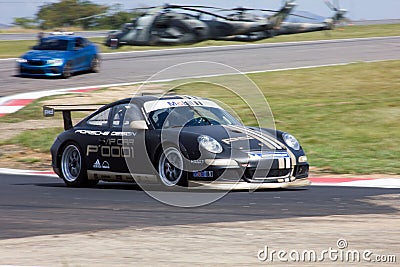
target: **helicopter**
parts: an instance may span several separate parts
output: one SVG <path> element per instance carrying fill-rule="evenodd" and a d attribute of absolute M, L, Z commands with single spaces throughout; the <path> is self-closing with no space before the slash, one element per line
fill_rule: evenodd
<path fill-rule="evenodd" d="M 335 27 L 337 25 L 344 22 L 351 22 L 345 15 L 348 11 L 345 9 L 341 9 L 338 1 L 335 1 L 335 5 L 327 0 L 323 1 L 334 13 L 332 17 L 324 19 L 323 21 L 317 22 L 292 22 L 286 21 L 282 22 L 278 30 L 272 34 L 276 35 L 280 35 L 301 33 L 308 32 L 318 31 L 333 30 Z"/>
<path fill-rule="evenodd" d="M 206 40 L 228 40 L 231 36 L 250 35 L 257 32 L 266 32 L 277 28 L 290 13 L 296 5 L 292 0 L 285 1 L 281 9 L 277 11 L 264 9 L 260 11 L 267 11 L 276 13 L 266 17 L 257 17 L 253 16 L 246 18 L 239 15 L 223 15 L 216 12 L 224 10 L 216 7 L 194 5 L 192 6 L 187 6 L 166 4 L 162 6 L 140 8 L 144 11 L 142 15 L 123 25 L 121 30 L 110 31 L 105 40 L 105 45 L 116 48 L 122 45 L 161 45 L 190 44 L 200 42 Z M 242 8 L 230 9 L 239 13 L 249 10 Z"/>
<path fill-rule="evenodd" d="M 224 39 L 239 41 L 255 41 L 259 40 L 273 37 L 278 35 L 282 35 L 293 34 L 317 31 L 321 31 L 330 30 L 334 29 L 336 25 L 345 22 L 351 22 L 345 15 L 348 11 L 345 9 L 341 9 L 339 6 L 339 2 L 335 0 L 335 5 L 327 0 L 324 0 L 325 4 L 335 13 L 332 17 L 323 19 L 322 21 L 312 17 L 296 14 L 290 13 L 287 17 L 286 15 L 286 20 L 276 24 L 274 28 L 263 31 L 257 32 L 253 32 L 246 34 L 231 36 Z M 228 16 L 239 16 L 245 18 L 249 18 L 258 19 L 253 13 L 248 13 L 248 11 L 263 10 L 261 9 L 242 8 L 244 9 L 236 9 L 241 12 L 234 13 Z M 293 16 L 304 18 L 310 22 L 302 22 L 288 21 L 287 19 Z M 295 3 L 291 2 L 292 7 L 291 12 L 296 5 Z"/>

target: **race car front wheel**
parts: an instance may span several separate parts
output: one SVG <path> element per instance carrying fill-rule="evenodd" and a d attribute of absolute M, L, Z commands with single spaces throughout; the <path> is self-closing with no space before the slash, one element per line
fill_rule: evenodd
<path fill-rule="evenodd" d="M 161 181 L 163 185 L 168 187 L 181 186 L 187 186 L 187 174 L 184 170 L 184 165 L 183 156 L 177 148 L 173 147 L 169 147 L 161 153 L 158 164 L 158 171 Z"/>
<path fill-rule="evenodd" d="M 65 146 L 62 152 L 61 161 L 61 169 L 62 177 L 66 185 L 70 186 L 79 187 L 91 186 L 95 185 L 99 181 L 93 180 L 87 180 L 87 174 L 85 164 L 82 158 L 80 149 L 76 144 L 70 143 Z"/>

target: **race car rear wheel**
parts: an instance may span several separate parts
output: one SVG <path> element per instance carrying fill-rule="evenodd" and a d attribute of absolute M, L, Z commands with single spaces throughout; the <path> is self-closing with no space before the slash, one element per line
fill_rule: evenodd
<path fill-rule="evenodd" d="M 173 147 L 169 147 L 163 151 L 160 156 L 158 163 L 158 171 L 161 181 L 163 185 L 168 187 L 181 186 L 187 186 L 187 174 L 184 170 L 184 163 L 183 156 L 177 148 Z"/>
<path fill-rule="evenodd" d="M 78 187 L 91 186 L 95 185 L 99 181 L 93 180 L 87 180 L 87 174 L 85 164 L 82 158 L 81 150 L 78 145 L 72 143 L 68 143 L 64 148 L 62 152 L 61 159 L 60 167 L 63 179 L 66 185 L 71 186 Z"/>
<path fill-rule="evenodd" d="M 67 62 L 64 66 L 63 70 L 62 71 L 62 77 L 66 79 L 69 79 L 67 78 L 71 77 L 72 73 L 71 67 L 72 69 L 72 67 L 70 62 Z"/>
<path fill-rule="evenodd" d="M 100 60 L 98 56 L 94 56 L 92 60 L 91 59 L 90 67 L 90 71 L 95 73 L 99 72 L 100 62 Z"/>

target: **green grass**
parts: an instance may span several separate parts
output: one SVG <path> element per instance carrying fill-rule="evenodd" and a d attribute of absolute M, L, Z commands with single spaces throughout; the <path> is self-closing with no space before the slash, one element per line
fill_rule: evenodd
<path fill-rule="evenodd" d="M 15 144 L 21 145 L 29 148 L 37 150 L 39 152 L 49 152 L 50 147 L 53 143 L 56 136 L 64 130 L 58 127 L 56 128 L 41 129 L 35 130 L 31 130 L 25 131 L 12 138 L 5 141 L 0 142 L 0 145 Z"/>
<path fill-rule="evenodd" d="M 266 98 L 271 109 L 277 129 L 289 132 L 297 137 L 307 153 L 310 164 L 334 173 L 345 173 L 368 174 L 374 173 L 391 174 L 400 174 L 400 166 L 398 162 L 400 157 L 400 89 L 400 60 L 372 63 L 355 63 L 349 65 L 252 74 L 247 76 L 258 86 L 262 93 L 258 95 L 253 86 L 245 79 L 240 79 L 236 76 L 205 78 L 187 84 L 188 80 L 172 82 L 169 87 L 175 85 L 177 93 L 209 97 L 224 102 L 224 106 L 233 111 L 247 124 L 256 126 L 257 122 L 249 105 L 257 112 L 267 107 L 262 96 Z M 44 151 L 48 150 L 55 137 L 62 128 L 45 130 L 29 131 L 5 142 L 19 144 Z M 237 95 L 223 87 L 233 88 L 248 100 L 249 106 Z M 260 120 L 265 125 L 270 121 L 269 114 L 260 117 Z M 37 112 L 29 118 L 41 119 L 41 112 Z M 41 103 L 33 103 L 33 108 Z M 29 105 L 25 112 L 29 114 Z M 22 113 L 18 115 L 23 120 Z"/>
<path fill-rule="evenodd" d="M 16 161 L 20 162 L 27 163 L 31 164 L 41 162 L 41 159 L 39 158 L 33 157 L 30 157 L 26 158 L 21 158 Z"/>
<path fill-rule="evenodd" d="M 385 25 L 378 25 L 348 26 L 341 28 L 340 27 L 333 31 L 325 31 L 279 36 L 254 42 L 252 43 L 273 43 L 280 42 L 303 41 L 330 39 L 358 38 L 367 37 L 392 36 L 399 35 L 400 29 L 400 24 L 389 24 Z M 117 50 L 110 49 L 110 48 L 103 45 L 104 38 L 92 38 L 91 40 L 99 44 L 101 51 L 105 53 L 119 51 L 137 51 L 157 49 L 188 47 L 217 46 L 236 44 L 244 44 L 244 42 L 230 41 L 214 41 L 210 40 L 190 45 L 164 46 L 124 46 Z M 28 40 L 24 41 L 0 41 L 0 58 L 19 57 L 37 42 L 34 40 Z"/>

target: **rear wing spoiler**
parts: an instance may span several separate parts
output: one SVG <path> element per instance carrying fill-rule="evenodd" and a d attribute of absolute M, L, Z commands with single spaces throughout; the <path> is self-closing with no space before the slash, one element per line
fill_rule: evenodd
<path fill-rule="evenodd" d="M 67 130 L 72 128 L 73 124 L 71 114 L 72 111 L 94 111 L 98 109 L 103 106 L 105 105 L 103 104 L 91 104 L 89 105 L 47 105 L 43 106 L 43 116 L 46 117 L 53 117 L 55 114 L 55 112 L 62 112 L 63 117 L 64 129 Z"/>

